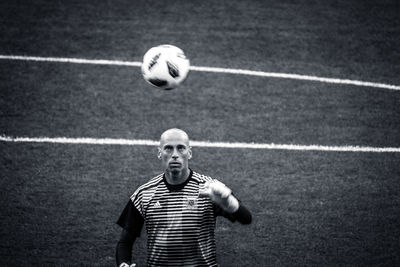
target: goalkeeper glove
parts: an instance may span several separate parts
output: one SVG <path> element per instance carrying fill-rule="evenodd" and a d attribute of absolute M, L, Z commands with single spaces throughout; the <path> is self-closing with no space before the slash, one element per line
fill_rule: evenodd
<path fill-rule="evenodd" d="M 201 188 L 199 195 L 201 197 L 208 197 L 215 203 L 227 212 L 229 213 L 233 213 L 237 211 L 239 207 L 239 203 L 237 199 L 233 196 L 231 191 L 226 185 L 221 182 L 217 180 L 213 180 L 205 182 L 204 188 Z"/>

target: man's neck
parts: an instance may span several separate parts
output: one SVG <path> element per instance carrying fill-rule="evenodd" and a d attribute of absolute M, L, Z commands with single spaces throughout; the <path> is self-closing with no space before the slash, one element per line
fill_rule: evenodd
<path fill-rule="evenodd" d="M 176 172 L 166 172 L 165 175 L 166 181 L 170 184 L 175 185 L 184 183 L 189 177 L 190 173 L 190 171 L 189 169 L 185 169 L 180 172 L 174 173 Z"/>

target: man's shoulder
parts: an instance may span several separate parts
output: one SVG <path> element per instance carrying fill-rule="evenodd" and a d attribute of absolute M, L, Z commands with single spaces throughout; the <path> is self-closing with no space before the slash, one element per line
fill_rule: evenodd
<path fill-rule="evenodd" d="M 192 171 L 192 179 L 198 182 L 199 183 L 204 183 L 208 181 L 214 180 L 214 178 L 210 177 L 210 176 L 199 173 L 195 171 Z"/>
<path fill-rule="evenodd" d="M 139 195 L 141 195 L 146 192 L 154 190 L 160 183 L 163 179 L 163 174 L 160 174 L 156 176 L 148 180 L 148 181 L 137 188 L 130 198 L 133 202 L 137 197 Z"/>

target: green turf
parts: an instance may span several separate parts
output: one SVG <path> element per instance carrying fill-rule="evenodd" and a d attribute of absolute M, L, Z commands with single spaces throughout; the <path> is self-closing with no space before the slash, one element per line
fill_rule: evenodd
<path fill-rule="evenodd" d="M 139 68 L 44 63 L 4 62 L 0 76 L 3 81 L 3 104 L 1 110 L 0 125 L 8 135 L 23 136 L 111 137 L 120 138 L 158 139 L 161 130 L 171 127 L 180 127 L 186 129 L 194 140 L 245 142 L 338 145 L 385 146 L 400 146 L 399 128 L 400 122 L 400 94 L 395 91 L 347 86 L 327 85 L 315 82 L 289 81 L 241 76 L 193 72 L 182 87 L 169 92 L 165 92 L 149 87 L 141 77 Z"/>
<path fill-rule="evenodd" d="M 38 137 L 107 137 L 157 140 L 162 131 L 171 127 L 184 128 L 193 140 L 206 141 L 275 143 L 310 145 L 352 145 L 386 147 L 400 147 L 400 92 L 392 90 L 313 82 L 198 72 L 192 71 L 182 87 L 166 92 L 152 88 L 142 79 L 139 68 L 0 60 L 0 135 Z M 0 54 L 140 61 L 149 47 L 169 42 L 182 48 L 195 66 L 225 67 L 362 80 L 400 85 L 400 23 L 398 17 L 400 6 L 396 1 L 192 1 L 1 1 L 0 6 Z M 221 178 L 251 210 L 255 221 L 248 227 L 219 219 L 216 230 L 218 259 L 221 266 L 399 266 L 400 212 L 399 153 L 306 152 L 296 151 L 194 148 L 193 169 Z M 115 222 L 129 197 L 138 186 L 161 171 L 154 147 L 143 147 L 13 143 L 0 142 L 0 181 L 1 187 L 0 266 L 71 266 L 112 266 L 120 230 Z M 142 267 L 146 257 L 146 238 L 144 234 L 133 248 Z"/>

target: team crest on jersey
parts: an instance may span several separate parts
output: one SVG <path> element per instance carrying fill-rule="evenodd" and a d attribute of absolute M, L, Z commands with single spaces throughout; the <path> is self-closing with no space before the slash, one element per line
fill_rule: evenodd
<path fill-rule="evenodd" d="M 187 197 L 186 199 L 186 203 L 185 207 L 188 209 L 197 209 L 197 198 L 195 197 Z"/>

